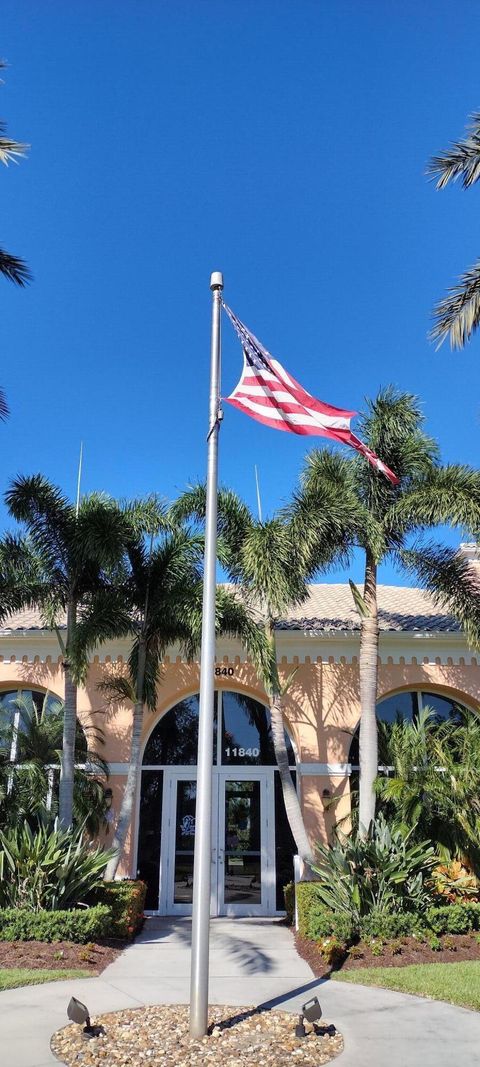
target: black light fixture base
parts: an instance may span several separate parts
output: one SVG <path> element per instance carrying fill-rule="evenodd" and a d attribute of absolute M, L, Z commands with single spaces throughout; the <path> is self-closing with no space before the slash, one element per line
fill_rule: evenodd
<path fill-rule="evenodd" d="M 85 1039 L 89 1039 L 96 1038 L 105 1034 L 105 1029 L 102 1025 L 96 1026 L 88 1025 L 84 1027 L 82 1032 Z"/>
<path fill-rule="evenodd" d="M 295 1038 L 302 1039 L 306 1037 L 306 1028 L 305 1030 L 303 1015 L 300 1014 L 298 1018 L 298 1023 L 295 1028 Z"/>

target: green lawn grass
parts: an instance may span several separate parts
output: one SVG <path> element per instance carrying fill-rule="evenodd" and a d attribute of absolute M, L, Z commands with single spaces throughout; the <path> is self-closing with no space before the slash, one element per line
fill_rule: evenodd
<path fill-rule="evenodd" d="M 335 980 L 383 987 L 406 993 L 429 997 L 480 1011 L 480 961 L 464 961 L 456 963 L 436 963 L 409 965 L 401 968 L 391 967 L 360 968 L 352 970 L 340 971 L 332 975 Z"/>
<path fill-rule="evenodd" d="M 0 990 L 5 990 L 30 985 L 41 984 L 47 982 L 65 979 L 89 977 L 91 972 L 85 970 L 71 969 L 56 970 L 40 969 L 9 968 L 7 969 L 0 969 Z"/>

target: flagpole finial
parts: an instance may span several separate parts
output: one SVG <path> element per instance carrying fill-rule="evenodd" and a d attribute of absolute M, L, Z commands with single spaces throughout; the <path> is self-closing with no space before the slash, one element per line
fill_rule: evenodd
<path fill-rule="evenodd" d="M 218 289 L 223 290 L 224 285 L 222 272 L 214 272 L 211 274 L 210 285 L 210 289 L 213 290 Z"/>

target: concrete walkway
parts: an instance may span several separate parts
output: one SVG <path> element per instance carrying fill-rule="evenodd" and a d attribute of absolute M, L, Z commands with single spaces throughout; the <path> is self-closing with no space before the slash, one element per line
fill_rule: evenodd
<path fill-rule="evenodd" d="M 334 1022 L 345 1037 L 345 1051 L 336 1062 L 341 1067 L 472 1067 L 480 1064 L 480 1015 L 453 1006 L 382 990 L 330 982 L 319 982 L 295 951 L 291 932 L 276 921 L 257 919 L 233 920 L 217 919 L 211 923 L 210 1002 L 236 1006 L 253 1004 L 296 1010 L 313 995 L 318 995 L 326 1020 Z M 185 1003 L 189 1000 L 190 920 L 149 919 L 138 939 L 98 978 L 53 983 L 0 992 L 0 1063 L 6 1067 L 50 1067 L 57 1062 L 49 1051 L 51 1033 L 67 1024 L 66 1007 L 72 993 L 87 1004 L 93 1017 L 103 1012 L 154 1003 Z"/>

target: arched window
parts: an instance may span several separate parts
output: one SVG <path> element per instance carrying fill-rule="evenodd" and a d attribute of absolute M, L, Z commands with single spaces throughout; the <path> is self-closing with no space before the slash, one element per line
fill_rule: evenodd
<path fill-rule="evenodd" d="M 28 731 L 30 722 L 35 718 L 39 722 L 42 718 L 55 714 L 59 715 L 63 709 L 63 701 L 52 693 L 38 690 L 18 688 L 0 692 L 0 748 L 4 750 L 9 749 L 9 759 L 14 762 L 17 755 L 19 734 L 24 734 Z"/>
<path fill-rule="evenodd" d="M 469 711 L 467 707 L 447 694 L 441 694 L 425 690 L 407 690 L 386 697 L 378 702 L 376 711 L 378 719 L 383 722 L 392 723 L 400 719 L 415 720 L 418 716 L 421 709 L 428 708 L 433 711 L 438 722 L 456 719 L 465 711 Z M 359 758 L 359 724 L 352 738 L 349 753 L 349 762 L 352 767 L 352 772 L 358 770 Z"/>
<path fill-rule="evenodd" d="M 215 692 L 214 725 L 214 765 L 272 766 L 276 763 L 272 739 L 269 709 L 248 695 L 230 691 Z M 146 743 L 142 766 L 195 765 L 197 761 L 199 696 L 195 694 L 182 700 L 166 713 L 155 726 Z M 291 741 L 285 734 L 290 765 L 295 768 L 295 757 Z"/>

